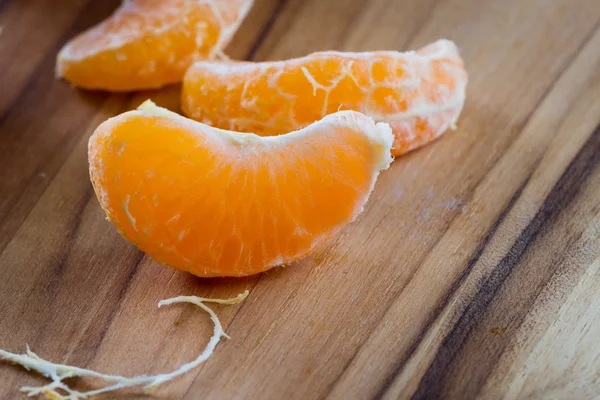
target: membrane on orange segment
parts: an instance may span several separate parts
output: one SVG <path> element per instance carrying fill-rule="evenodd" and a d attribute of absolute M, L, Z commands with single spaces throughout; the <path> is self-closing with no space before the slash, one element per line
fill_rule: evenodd
<path fill-rule="evenodd" d="M 98 198 L 107 215 L 123 236 L 161 263 L 205 277 L 250 275 L 299 259 L 331 237 L 360 213 L 372 190 L 379 172 L 389 166 L 393 136 L 387 123 L 375 124 L 372 119 L 353 111 L 343 111 L 329 115 L 303 129 L 279 136 L 266 137 L 217 129 L 186 118 L 147 102 L 138 109 L 110 119 L 99 126 L 89 141 L 90 174 Z"/>
<path fill-rule="evenodd" d="M 110 17 L 71 40 L 59 52 L 56 65 L 56 75 L 82 88 L 118 91 L 126 91 L 159 87 L 171 83 L 180 82 L 187 68 L 195 61 L 203 59 L 213 59 L 220 55 L 234 34 L 252 5 L 253 0 L 126 0 Z"/>
<path fill-rule="evenodd" d="M 419 147 L 433 140 L 455 124 L 464 104 L 467 78 L 463 62 L 454 43 L 447 40 L 440 40 L 414 52 L 381 51 L 358 53 L 329 51 L 316 53 L 300 58 L 283 61 L 252 63 L 197 62 L 192 65 L 184 77 L 182 95 L 182 108 L 186 115 L 196 120 L 221 128 L 264 135 L 276 135 L 298 129 L 341 109 L 359 111 L 378 121 L 389 123 L 395 136 L 392 154 L 399 155 Z"/>

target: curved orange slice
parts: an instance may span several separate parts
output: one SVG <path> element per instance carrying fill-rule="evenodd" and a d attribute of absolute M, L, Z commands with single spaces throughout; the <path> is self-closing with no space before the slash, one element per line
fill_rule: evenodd
<path fill-rule="evenodd" d="M 182 96 L 182 108 L 190 118 L 221 128 L 267 135 L 275 135 L 301 128 L 331 113 L 344 109 L 359 111 L 377 120 L 391 124 L 395 138 L 392 153 L 399 155 L 419 147 L 438 137 L 449 127 L 453 127 L 463 107 L 467 77 L 463 63 L 453 42 L 446 40 L 440 40 L 416 52 L 383 51 L 363 53 L 319 52 L 301 58 L 278 62 L 236 63 L 197 62 L 190 67 L 184 78 Z"/>
<path fill-rule="evenodd" d="M 205 277 L 251 275 L 298 259 L 309 253 L 313 248 L 331 237 L 360 213 L 372 190 L 379 171 L 388 167 L 391 161 L 390 150 L 393 139 L 389 126 L 376 123 L 358 112 L 346 111 L 333 114 L 301 130 L 279 136 L 265 137 L 222 130 L 193 121 L 147 102 L 138 109 L 110 119 L 99 126 L 89 141 L 90 174 L 99 202 L 122 235 L 161 263 Z"/>
<path fill-rule="evenodd" d="M 180 82 L 186 70 L 194 61 L 215 58 L 229 42 L 252 4 L 252 0 L 125 0 L 121 6 L 107 19 L 76 37 L 65 45 L 57 56 L 56 75 L 84 88 L 123 91 L 158 87 L 171 83 Z"/>

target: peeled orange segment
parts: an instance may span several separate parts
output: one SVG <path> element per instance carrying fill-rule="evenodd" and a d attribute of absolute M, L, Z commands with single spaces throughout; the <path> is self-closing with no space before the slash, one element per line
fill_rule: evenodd
<path fill-rule="evenodd" d="M 171 83 L 180 82 L 187 68 L 195 61 L 203 59 L 214 59 L 228 43 L 252 5 L 253 0 L 125 0 L 121 6 L 107 19 L 76 37 L 65 45 L 58 55 L 56 69 L 57 76 L 62 77 L 76 85 L 90 89 L 101 89 L 115 91 L 125 91 L 158 87 Z"/>
<path fill-rule="evenodd" d="M 245 63 L 198 62 L 192 65 L 184 77 L 182 96 L 182 109 L 191 118 L 221 128 L 266 135 L 275 135 L 299 129 L 338 110 L 354 110 L 391 125 L 395 137 L 392 154 L 399 155 L 419 147 L 438 137 L 449 127 L 453 127 L 463 107 L 467 77 L 463 63 L 453 42 L 446 40 L 440 40 L 416 52 L 377 51 L 364 53 L 320 52 L 296 59 L 275 62 Z"/>
<path fill-rule="evenodd" d="M 390 152 L 393 137 L 388 124 L 375 124 L 372 119 L 353 111 L 337 112 L 301 130 L 280 136 L 266 137 L 217 129 L 186 118 L 147 102 L 138 109 L 110 119 L 99 126 L 89 141 L 90 174 L 99 202 L 122 235 L 161 263 L 205 277 L 250 275 L 299 259 L 331 237 L 360 213 L 372 190 L 380 170 L 388 168 L 391 161 Z"/>

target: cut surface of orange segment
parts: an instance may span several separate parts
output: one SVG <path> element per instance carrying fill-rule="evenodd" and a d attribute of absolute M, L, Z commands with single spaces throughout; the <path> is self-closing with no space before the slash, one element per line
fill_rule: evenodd
<path fill-rule="evenodd" d="M 213 59 L 219 55 L 230 40 L 252 5 L 253 0 L 125 0 L 121 6 L 107 19 L 76 37 L 63 47 L 57 57 L 56 74 L 78 86 L 90 89 L 99 89 L 115 91 L 126 91 L 158 87 L 171 83 L 180 82 L 187 68 L 195 61 L 203 59 Z"/>
<path fill-rule="evenodd" d="M 360 213 L 372 190 L 380 170 L 388 168 L 391 161 L 390 151 L 393 136 L 387 123 L 375 124 L 372 119 L 354 111 L 344 111 L 333 114 L 301 130 L 278 136 L 266 137 L 217 129 L 189 119 L 147 102 L 138 109 L 107 120 L 96 129 L 89 142 L 90 175 L 98 198 L 103 208 L 122 235 L 161 263 L 204 277 L 251 275 L 299 259 L 331 237 Z"/>
<path fill-rule="evenodd" d="M 305 57 L 284 61 L 253 63 L 242 62 L 236 63 L 198 62 L 192 65 L 184 77 L 182 96 L 182 109 L 191 118 L 221 128 L 264 135 L 275 135 L 301 128 L 338 110 L 356 110 L 378 121 L 390 123 L 395 137 L 392 154 L 400 155 L 430 142 L 454 125 L 463 107 L 467 78 L 463 63 L 454 43 L 448 40 L 440 40 L 415 52 L 380 51 L 361 53 L 336 52 L 332 51 L 315 53 Z"/>

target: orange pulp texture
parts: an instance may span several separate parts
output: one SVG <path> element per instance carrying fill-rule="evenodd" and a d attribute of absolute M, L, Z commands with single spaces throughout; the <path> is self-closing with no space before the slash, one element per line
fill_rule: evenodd
<path fill-rule="evenodd" d="M 61 50 L 57 58 L 56 71 L 58 77 L 62 77 L 78 86 L 90 89 L 99 89 L 115 91 L 126 91 L 158 87 L 171 83 L 180 82 L 187 68 L 196 60 L 213 59 L 220 54 L 235 32 L 251 6 L 253 0 L 127 0 L 110 17 L 71 40 Z"/>
<path fill-rule="evenodd" d="M 99 202 L 122 235 L 161 263 L 205 277 L 250 275 L 300 258 L 333 235 L 360 213 L 372 190 L 379 171 L 388 167 L 391 161 L 390 152 L 393 137 L 387 124 L 376 124 L 369 118 L 357 112 L 345 111 L 330 115 L 304 129 L 281 136 L 265 137 L 222 130 L 193 121 L 147 102 L 138 109 L 110 119 L 99 126 L 89 141 L 90 174 Z"/>
<path fill-rule="evenodd" d="M 453 127 L 463 107 L 467 77 L 463 63 L 453 42 L 446 40 L 440 40 L 415 52 L 380 51 L 363 53 L 319 52 L 301 58 L 284 61 L 255 63 L 234 63 L 198 62 L 192 65 L 184 77 L 182 96 L 182 109 L 191 118 L 221 128 L 264 135 L 275 135 L 299 129 L 338 110 L 353 110 L 361 112 L 376 120 L 389 123 L 395 136 L 392 154 L 399 155 L 419 147 L 437 138 L 449 127 Z"/>

